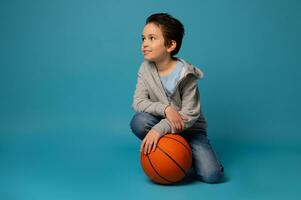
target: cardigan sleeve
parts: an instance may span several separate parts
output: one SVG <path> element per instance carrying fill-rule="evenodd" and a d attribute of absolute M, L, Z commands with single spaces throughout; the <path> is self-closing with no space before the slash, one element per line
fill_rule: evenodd
<path fill-rule="evenodd" d="M 138 75 L 136 87 L 134 94 L 132 106 L 135 111 L 138 112 L 145 112 L 158 116 L 165 117 L 165 110 L 168 105 L 160 102 L 154 102 L 149 99 L 148 88 L 147 90 L 146 84 L 140 72 L 139 70 Z"/>

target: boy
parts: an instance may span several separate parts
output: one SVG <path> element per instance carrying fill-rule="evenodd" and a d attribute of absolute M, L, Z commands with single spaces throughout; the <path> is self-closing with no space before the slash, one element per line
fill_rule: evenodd
<path fill-rule="evenodd" d="M 133 100 L 133 109 L 137 112 L 131 121 L 130 125 L 133 132 L 138 138 L 142 140 L 140 150 L 147 154 L 155 150 L 158 140 L 167 133 L 177 133 L 184 137 L 190 145 L 192 151 L 193 163 L 193 167 L 196 177 L 200 180 L 209 183 L 216 183 L 220 181 L 223 175 L 223 169 L 207 138 L 206 130 L 207 126 L 205 119 L 201 111 L 197 81 L 204 76 L 201 70 L 182 59 L 174 57 L 179 52 L 184 34 L 184 28 L 182 23 L 167 13 L 157 13 L 148 17 L 143 30 L 141 50 L 144 56 L 144 61 L 141 65 L 138 74 L 138 78 Z"/>

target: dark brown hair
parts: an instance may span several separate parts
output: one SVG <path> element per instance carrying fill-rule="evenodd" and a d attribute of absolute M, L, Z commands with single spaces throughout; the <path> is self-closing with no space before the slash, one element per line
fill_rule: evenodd
<path fill-rule="evenodd" d="M 166 13 L 155 13 L 157 14 L 153 14 L 146 19 L 146 23 L 144 24 L 153 23 L 157 25 L 161 28 L 165 42 L 165 46 L 169 46 L 172 40 L 176 41 L 176 48 L 171 52 L 171 56 L 172 56 L 176 55 L 179 51 L 181 47 L 182 43 L 182 40 L 185 32 L 183 24 L 177 19 Z"/>

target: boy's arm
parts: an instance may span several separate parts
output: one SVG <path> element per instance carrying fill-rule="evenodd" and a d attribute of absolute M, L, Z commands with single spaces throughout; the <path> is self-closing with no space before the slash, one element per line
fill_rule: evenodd
<path fill-rule="evenodd" d="M 181 132 L 189 128 L 194 125 L 195 121 L 196 122 L 200 115 L 200 109 L 199 92 L 197 83 L 197 79 L 193 76 L 189 76 L 185 81 L 182 88 L 181 87 L 182 97 L 182 106 L 181 110 L 178 111 L 180 115 L 184 117 L 185 118 L 184 123 L 185 127 L 184 128 Z M 173 130 L 171 123 L 167 120 L 169 119 L 163 118 L 159 123 L 155 125 L 152 129 L 156 130 L 161 136 L 165 135 L 167 133 L 174 133 L 178 131 L 174 129 Z"/>
<path fill-rule="evenodd" d="M 186 118 L 184 121 L 185 126 L 184 130 L 189 128 L 196 122 L 200 115 L 200 107 L 199 92 L 197 82 L 195 77 L 191 76 L 188 76 L 183 85 L 182 92 L 182 107 L 180 111 L 178 111 L 180 115 L 184 116 Z"/>
<path fill-rule="evenodd" d="M 172 128 L 170 127 L 172 127 L 169 121 L 165 118 L 163 119 L 158 123 L 151 128 L 156 131 L 161 135 L 159 136 L 162 136 L 168 133 L 172 133 Z"/>
<path fill-rule="evenodd" d="M 140 72 L 139 72 L 135 91 L 132 105 L 133 109 L 137 112 L 145 112 L 150 113 L 157 116 L 165 117 L 165 109 L 166 109 L 168 105 L 166 105 L 160 102 L 154 102 L 149 99 L 148 91 L 142 78 Z"/>

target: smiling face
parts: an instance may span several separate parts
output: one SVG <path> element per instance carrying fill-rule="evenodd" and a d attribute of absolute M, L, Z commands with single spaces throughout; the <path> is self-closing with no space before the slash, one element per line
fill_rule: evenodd
<path fill-rule="evenodd" d="M 149 23 L 147 24 L 146 24 L 143 30 L 142 37 L 142 41 L 141 50 L 144 56 L 144 59 L 150 61 L 156 62 L 160 62 L 165 59 L 170 58 L 170 54 L 173 49 L 174 49 L 174 44 L 169 47 L 165 46 L 165 42 L 162 31 L 161 30 L 159 26 L 153 23 Z"/>

